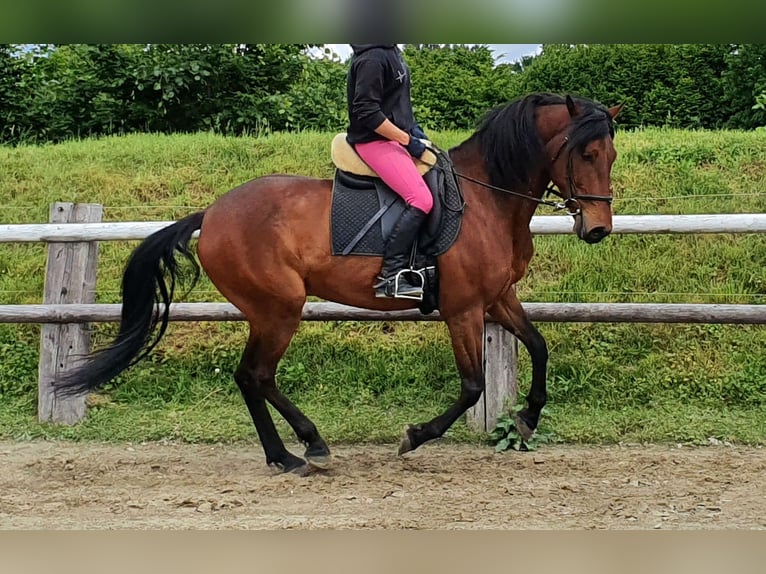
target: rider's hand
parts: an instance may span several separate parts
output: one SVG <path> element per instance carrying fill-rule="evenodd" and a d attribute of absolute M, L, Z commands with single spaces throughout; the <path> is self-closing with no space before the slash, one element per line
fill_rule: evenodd
<path fill-rule="evenodd" d="M 412 136 L 419 139 L 430 140 L 420 126 L 416 123 L 409 133 Z"/>
<path fill-rule="evenodd" d="M 420 139 L 416 137 L 410 136 L 410 139 L 407 145 L 404 146 L 410 154 L 412 156 L 415 158 L 420 159 L 426 150 L 426 145 Z"/>

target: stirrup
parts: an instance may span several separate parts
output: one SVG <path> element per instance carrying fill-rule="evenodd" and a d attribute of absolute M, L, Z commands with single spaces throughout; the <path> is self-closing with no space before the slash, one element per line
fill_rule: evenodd
<path fill-rule="evenodd" d="M 376 291 L 375 296 L 379 298 L 383 298 L 387 297 L 401 299 L 409 299 L 419 301 L 423 300 L 425 284 L 425 271 L 434 267 L 426 267 L 421 269 L 407 268 L 401 270 L 391 277 L 382 280 L 374 285 Z M 402 279 L 403 273 L 414 274 L 419 278 L 420 285 L 414 285 L 407 279 Z"/>

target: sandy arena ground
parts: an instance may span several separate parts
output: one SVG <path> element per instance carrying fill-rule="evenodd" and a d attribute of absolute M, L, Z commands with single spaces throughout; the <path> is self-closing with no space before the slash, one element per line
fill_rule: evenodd
<path fill-rule="evenodd" d="M 766 449 L 719 445 L 707 447 L 670 446 L 590 447 L 544 446 L 537 452 L 495 454 L 491 448 L 435 443 L 398 458 L 395 446 L 334 446 L 333 468 L 304 477 L 280 474 L 266 467 L 259 444 L 227 446 L 172 444 L 114 445 L 39 442 L 0 443 L 0 529 L 581 529 L 766 529 Z"/>

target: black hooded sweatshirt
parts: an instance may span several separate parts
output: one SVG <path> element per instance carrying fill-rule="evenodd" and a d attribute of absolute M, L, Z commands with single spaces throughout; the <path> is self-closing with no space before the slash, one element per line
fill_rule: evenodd
<path fill-rule="evenodd" d="M 365 44 L 351 44 L 353 51 L 347 82 L 347 97 L 349 121 L 347 140 L 352 144 L 386 139 L 374 131 L 387 118 L 398 127 L 408 133 L 415 125 L 410 96 L 410 72 L 398 47 L 394 44 L 383 45 Z"/>

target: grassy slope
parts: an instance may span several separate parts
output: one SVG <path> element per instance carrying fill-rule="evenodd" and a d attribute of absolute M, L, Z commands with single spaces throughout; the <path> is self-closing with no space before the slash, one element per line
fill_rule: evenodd
<path fill-rule="evenodd" d="M 766 437 L 766 333 L 762 327 L 659 325 L 540 324 L 552 352 L 549 373 L 551 401 L 542 427 L 561 441 L 703 441 L 710 437 L 756 443 Z M 255 139 L 224 138 L 208 134 L 181 136 L 131 136 L 40 147 L 0 148 L 0 188 L 4 223 L 45 221 L 51 201 L 99 202 L 105 205 L 105 221 L 172 219 L 205 206 L 223 192 L 252 177 L 277 172 L 328 176 L 332 173 L 327 150 L 332 134 L 307 133 Z M 58 437 L 107 440 L 144 440 L 170 438 L 205 441 L 251 440 L 254 434 L 245 409 L 231 379 L 247 331 L 240 323 L 173 324 L 156 355 L 127 373 L 100 397 L 86 422 L 71 429 L 37 425 L 34 415 L 39 326 L 0 325 L 0 437 Z M 280 368 L 280 384 L 331 441 L 396 440 L 403 424 L 427 419 L 444 409 L 457 393 L 458 384 L 445 329 L 439 324 L 304 323 Z M 762 236 L 614 236 L 592 247 L 568 237 L 537 237 L 537 254 L 518 290 L 525 301 L 603 301 L 763 303 L 766 296 L 766 238 Z M 614 175 L 617 213 L 717 213 L 762 212 L 766 204 L 766 134 L 756 133 L 649 130 L 618 135 L 619 158 Z M 40 302 L 45 261 L 42 245 L 0 245 L 0 303 Z M 118 302 L 120 270 L 134 242 L 102 244 L 97 301 Z M 209 284 L 203 280 L 187 300 L 222 300 Z M 467 137 L 466 133 L 433 134 L 437 143 L 447 148 Z M 478 440 L 459 422 L 448 435 L 457 440 Z M 522 391 L 529 383 L 529 363 L 522 351 Z M 97 341 L 106 341 L 115 326 L 97 326 Z"/>

